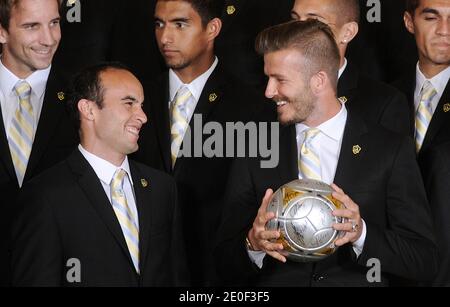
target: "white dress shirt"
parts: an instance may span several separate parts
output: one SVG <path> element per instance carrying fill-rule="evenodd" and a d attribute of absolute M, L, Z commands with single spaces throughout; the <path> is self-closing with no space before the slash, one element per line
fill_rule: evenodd
<path fill-rule="evenodd" d="M 218 64 L 218 58 L 216 57 L 213 63 L 209 69 L 190 83 L 185 85 L 171 68 L 169 71 L 169 99 L 168 106 L 170 111 L 171 105 L 179 89 L 183 86 L 187 86 L 193 97 L 195 103 L 187 106 L 188 121 L 189 123 L 191 119 L 201 95 L 204 87 L 209 78 Z"/>
<path fill-rule="evenodd" d="M 346 68 L 348 64 L 347 60 L 348 59 L 344 58 L 344 64 L 340 68 L 338 72 L 338 79 L 340 79 Z"/>
<path fill-rule="evenodd" d="M 136 205 L 132 179 L 128 160 L 126 156 L 121 166 L 118 167 L 103 159 L 89 152 L 80 145 L 79 144 L 78 148 L 81 153 L 91 166 L 99 179 L 106 194 L 111 203 L 111 188 L 110 186 L 115 173 L 119 169 L 125 170 L 127 174 L 124 178 L 123 188 L 128 205 L 135 218 L 136 218 L 135 223 L 139 227 L 138 211 Z"/>
<path fill-rule="evenodd" d="M 343 103 L 341 109 L 337 115 L 327 121 L 316 127 L 321 132 L 311 141 L 311 145 L 319 155 L 321 170 L 321 177 L 323 182 L 330 184 L 334 182 L 335 175 L 339 158 L 345 127 L 347 120 L 347 111 L 345 106 Z M 295 126 L 296 130 L 296 136 L 298 152 L 299 153 L 305 137 L 304 131 L 311 128 L 301 123 Z M 366 226 L 363 220 L 362 236 L 357 241 L 353 243 L 353 249 L 358 257 L 362 253 L 366 236 Z M 263 252 L 248 251 L 251 259 L 258 267 L 262 268 L 265 253 Z M 302 179 L 301 173 L 297 176 Z"/>
<path fill-rule="evenodd" d="M 419 64 L 417 64 L 416 71 L 416 86 L 414 94 L 414 98 L 415 112 L 417 112 L 421 98 L 421 91 L 425 82 L 429 80 L 437 92 L 431 101 L 432 113 L 433 115 L 444 92 L 450 77 L 450 66 L 432 78 L 431 79 L 427 79 L 420 69 Z"/>
<path fill-rule="evenodd" d="M 0 60 L 0 101 L 4 127 L 8 139 L 9 136 L 9 129 L 19 104 L 19 99 L 14 89 L 14 87 L 21 79 L 14 75 L 10 70 L 6 68 Z M 36 133 L 39 120 L 42 109 L 45 91 L 47 82 L 51 67 L 41 70 L 37 70 L 24 80 L 31 86 L 31 91 L 30 102 L 33 108 L 33 140 Z"/>

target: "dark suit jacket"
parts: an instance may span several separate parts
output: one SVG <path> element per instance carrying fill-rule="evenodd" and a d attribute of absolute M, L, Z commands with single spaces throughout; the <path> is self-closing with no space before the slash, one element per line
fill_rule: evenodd
<path fill-rule="evenodd" d="M 216 40 L 215 50 L 217 55 L 231 75 L 245 84 L 264 88 L 266 84 L 266 79 L 264 75 L 264 67 L 263 58 L 259 56 L 255 51 L 255 40 L 257 35 L 266 28 L 290 20 L 290 12 L 294 4 L 294 0 L 285 0 L 281 1 L 273 0 L 225 0 L 222 17 L 223 27 L 219 36 Z M 232 14 L 228 14 L 227 9 L 229 6 L 233 6 L 236 11 Z"/>
<path fill-rule="evenodd" d="M 427 131 L 422 147 L 418 155 L 419 159 L 423 152 L 427 151 L 428 148 L 434 144 L 439 143 L 448 138 L 450 134 L 450 114 L 449 109 L 444 107 L 450 106 L 450 82 L 448 82 L 445 90 L 439 102 Z M 393 84 L 407 96 L 410 122 L 410 135 L 414 138 L 415 128 L 415 117 L 414 94 L 416 83 L 416 79 L 415 66 L 414 69 L 409 71 L 409 74 L 406 74 L 404 78 L 397 81 Z"/>
<path fill-rule="evenodd" d="M 213 243 L 221 211 L 221 202 L 231 164 L 232 158 L 222 157 L 207 158 L 203 154 L 199 157 L 180 157 L 177 161 L 173 170 L 171 166 L 170 139 L 169 95 L 168 74 L 164 74 L 156 84 L 149 86 L 146 90 L 147 103 L 143 106 L 150 119 L 150 124 L 141 132 L 140 143 L 140 149 L 136 158 L 144 163 L 153 166 L 173 175 L 176 180 L 181 208 L 188 261 L 192 279 L 193 285 L 209 285 L 217 283 L 214 262 L 212 255 Z M 203 124 L 196 127 L 202 129 L 209 122 L 219 122 L 224 128 L 226 122 L 248 121 L 252 115 L 257 122 L 258 109 L 263 108 L 265 100 L 245 87 L 223 72 L 219 64 L 206 83 L 190 123 L 192 135 L 196 129 L 194 125 L 194 117 L 201 115 Z M 224 148 L 226 150 L 226 134 L 222 137 Z M 218 98 L 213 101 L 209 99 L 211 94 L 215 94 Z M 204 135 L 202 144 L 210 136 Z M 191 147 L 194 148 L 194 140 Z"/>
<path fill-rule="evenodd" d="M 130 161 L 130 169 L 133 180 L 140 227 L 140 276 L 136 273 L 119 223 L 100 181 L 92 168 L 77 149 L 69 158 L 31 181 L 23 188 L 18 199 L 18 213 L 12 228 L 12 254 L 13 284 L 20 286 L 174 286 L 182 279 L 183 273 L 184 252 L 180 244 L 181 236 L 179 225 L 175 183 L 169 176 L 140 164 Z M 65 278 L 68 271 L 67 262 L 71 258 L 79 259 L 81 266 L 81 283 L 70 284 Z M 148 186 L 144 187 L 141 183 L 142 178 L 148 181 Z"/>
<path fill-rule="evenodd" d="M 449 161 L 450 153 L 450 141 L 439 144 L 433 145 L 427 152 L 423 154 L 420 163 L 433 218 L 436 231 L 437 241 L 439 252 L 439 261 L 438 273 L 436 277 L 430 285 L 439 286 L 450 286 L 450 225 L 449 221 L 450 199 L 450 165 Z"/>
<path fill-rule="evenodd" d="M 73 150 L 76 146 L 78 142 L 78 135 L 68 117 L 64 104 L 65 101 L 58 98 L 58 93 L 62 93 L 65 89 L 66 83 L 59 73 L 53 67 L 47 82 L 43 105 L 29 161 L 24 180 L 26 182 L 41 172 L 66 158 Z M 0 120 L 0 192 L 5 201 L 0 203 L 0 207 L 4 215 L 0 224 L 0 229 L 1 233 L 7 233 L 10 224 L 11 214 L 15 199 L 19 190 L 19 187 L 10 153 L 3 120 Z M 0 285 L 9 285 L 10 275 L 7 263 L 7 251 L 6 240 L 8 235 L 0 237 Z"/>
<path fill-rule="evenodd" d="M 404 94 L 399 91 L 395 88 L 382 82 L 370 79 L 360 74 L 357 68 L 349 61 L 347 66 L 340 78 L 338 82 L 338 97 L 345 96 L 348 100 L 346 104 L 349 110 L 358 112 L 361 117 L 366 120 L 377 123 L 386 128 L 404 135 L 408 135 L 410 130 L 410 125 L 409 114 L 407 110 L 408 103 Z"/>
<path fill-rule="evenodd" d="M 218 246 L 216 253 L 219 268 L 223 276 L 231 283 L 244 282 L 252 285 L 289 286 L 353 286 L 370 285 L 366 278 L 368 259 L 377 258 L 381 261 L 382 279 L 380 285 L 388 285 L 389 273 L 414 279 L 431 279 L 436 271 L 437 261 L 434 234 L 426 197 L 411 140 L 388 131 L 379 126 L 368 125 L 356 115 L 349 112 L 334 182 L 339 186 L 359 205 L 361 214 L 367 226 L 367 234 L 362 255 L 357 259 L 350 245 L 343 246 L 334 254 L 328 258 L 316 263 L 297 263 L 289 261 L 284 264 L 266 255 L 262 270 L 257 269 L 251 262 L 245 246 L 245 238 L 252 224 L 265 192 L 269 188 L 276 190 L 282 185 L 298 178 L 297 153 L 295 126 L 289 126 L 282 128 L 280 136 L 280 164 L 274 169 L 260 169 L 258 160 L 238 160 L 233 168 L 226 195 L 226 205 L 218 237 Z M 361 154 L 353 154 L 353 145 L 359 145 L 362 149 Z"/>

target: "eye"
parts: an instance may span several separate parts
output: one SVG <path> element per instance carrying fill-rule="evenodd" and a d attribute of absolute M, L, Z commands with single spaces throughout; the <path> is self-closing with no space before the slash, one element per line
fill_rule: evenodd
<path fill-rule="evenodd" d="M 28 30 L 33 30 L 38 28 L 38 24 L 37 23 L 34 23 L 30 24 L 25 24 L 23 27 Z"/>
<path fill-rule="evenodd" d="M 164 26 L 162 22 L 160 21 L 155 21 L 155 28 L 162 28 Z"/>
<path fill-rule="evenodd" d="M 59 20 L 56 20 L 52 21 L 50 25 L 53 26 L 59 25 L 60 23 L 60 21 Z"/>
<path fill-rule="evenodd" d="M 186 27 L 187 25 L 186 23 L 182 22 L 178 22 L 174 24 L 176 25 L 176 27 L 180 29 L 182 29 Z"/>

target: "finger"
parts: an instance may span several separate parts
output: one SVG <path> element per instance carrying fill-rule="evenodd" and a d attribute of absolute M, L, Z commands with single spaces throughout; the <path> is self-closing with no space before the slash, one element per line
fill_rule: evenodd
<path fill-rule="evenodd" d="M 267 189 L 264 198 L 263 196 L 262 204 L 260 208 L 261 209 L 265 212 L 266 210 L 267 212 L 267 208 L 270 202 L 271 198 L 273 194 L 273 190 L 271 189 Z"/>
<path fill-rule="evenodd" d="M 266 241 L 261 241 L 261 244 L 262 250 L 267 251 L 265 252 L 278 251 L 283 250 L 283 245 L 279 243 L 273 243 L 269 241 L 265 240 Z"/>
<path fill-rule="evenodd" d="M 339 247 L 344 245 L 350 242 L 350 240 L 347 236 L 343 236 L 345 237 L 339 239 L 335 241 L 335 245 Z"/>
<path fill-rule="evenodd" d="M 353 229 L 353 224 L 351 223 L 336 223 L 332 226 L 335 230 L 339 231 L 354 232 Z"/>
<path fill-rule="evenodd" d="M 267 252 L 268 255 L 274 258 L 279 261 L 284 263 L 286 262 L 286 258 L 278 252 L 274 251 L 270 252 Z"/>
<path fill-rule="evenodd" d="M 356 219 L 356 213 L 350 210 L 346 209 L 336 209 L 338 210 L 334 210 L 332 213 L 333 216 L 346 218 L 351 219 Z"/>
<path fill-rule="evenodd" d="M 257 233 L 257 239 L 260 240 L 270 240 L 277 239 L 280 237 L 280 233 L 277 231 L 261 231 Z"/>
<path fill-rule="evenodd" d="M 334 190 L 339 193 L 345 194 L 343 190 L 337 185 L 333 183 L 332 182 L 331 186 L 333 189 Z"/>
<path fill-rule="evenodd" d="M 269 221 L 274 218 L 275 218 L 275 213 L 273 212 L 260 212 L 257 217 L 255 221 L 256 221 L 256 224 L 254 225 L 257 229 L 261 229 L 266 227 L 265 226 L 267 223 Z"/>

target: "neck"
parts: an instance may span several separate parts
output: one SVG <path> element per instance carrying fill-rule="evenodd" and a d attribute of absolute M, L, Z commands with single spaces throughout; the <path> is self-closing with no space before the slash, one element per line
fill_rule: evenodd
<path fill-rule="evenodd" d="M 20 67 L 18 67 L 12 64 L 9 60 L 9 56 L 6 54 L 2 54 L 1 57 L 2 64 L 11 72 L 18 78 L 23 80 L 29 77 L 32 73 L 32 71 L 25 70 L 21 70 Z"/>
<path fill-rule="evenodd" d="M 342 106 L 338 99 L 331 97 L 322 103 L 317 103 L 314 110 L 311 115 L 303 123 L 309 127 L 316 127 L 320 125 L 334 117 L 341 111 Z"/>
<path fill-rule="evenodd" d="M 210 54 L 210 55 L 201 59 L 193 65 L 190 65 L 182 69 L 172 69 L 184 84 L 188 84 L 190 83 L 208 70 L 212 65 L 214 63 L 215 57 L 213 53 Z"/>
<path fill-rule="evenodd" d="M 419 64 L 420 71 L 424 74 L 427 79 L 430 79 L 437 75 L 444 70 L 450 66 L 447 64 L 437 64 L 426 61 L 421 60 L 420 59 Z"/>
<path fill-rule="evenodd" d="M 98 157 L 109 162 L 110 163 L 118 167 L 122 165 L 122 164 L 125 159 L 126 155 L 117 153 L 114 153 L 112 149 L 99 146 L 101 144 L 89 142 L 83 142 L 82 140 L 81 144 L 85 150 Z"/>

